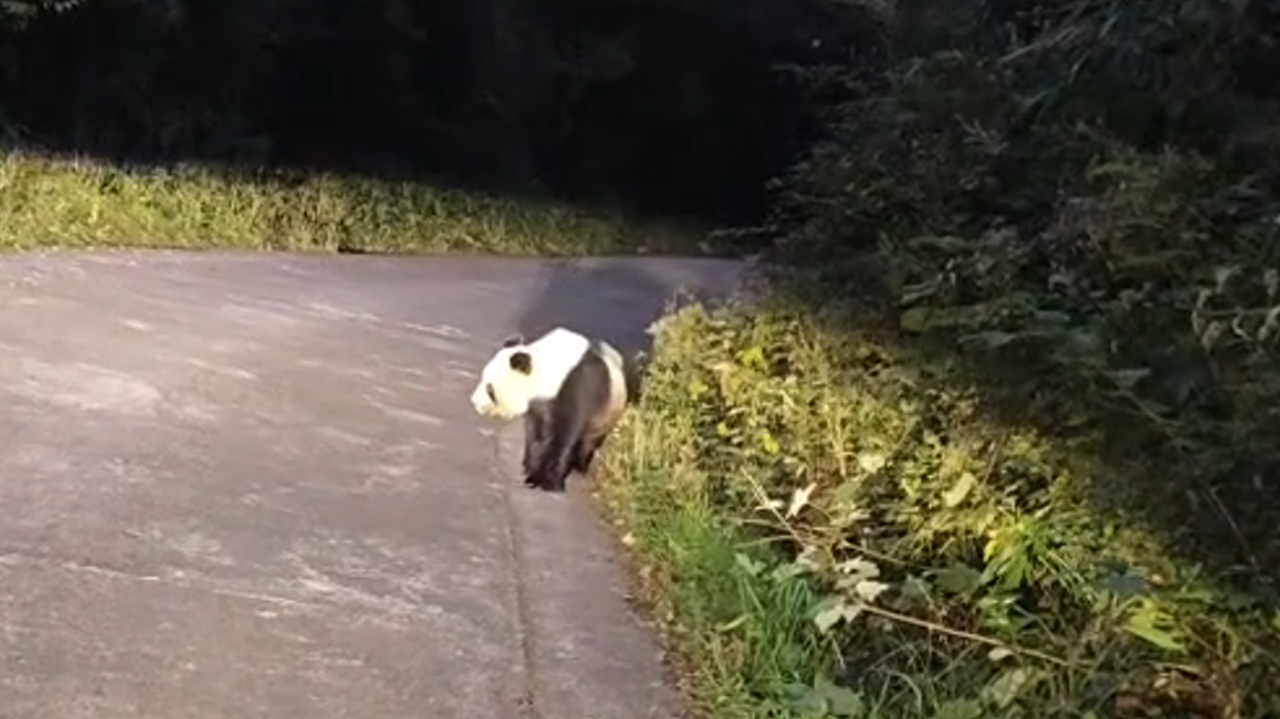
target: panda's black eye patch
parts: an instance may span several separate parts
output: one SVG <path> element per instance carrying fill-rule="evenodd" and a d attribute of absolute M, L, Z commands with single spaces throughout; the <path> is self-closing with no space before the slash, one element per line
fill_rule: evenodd
<path fill-rule="evenodd" d="M 509 360 L 511 368 L 515 371 L 526 375 L 531 373 L 532 369 L 532 360 L 531 356 L 528 352 L 521 351 L 512 353 Z"/>
<path fill-rule="evenodd" d="M 497 401 L 494 389 L 492 383 L 488 383 L 486 386 L 486 392 L 491 402 L 497 403 Z"/>

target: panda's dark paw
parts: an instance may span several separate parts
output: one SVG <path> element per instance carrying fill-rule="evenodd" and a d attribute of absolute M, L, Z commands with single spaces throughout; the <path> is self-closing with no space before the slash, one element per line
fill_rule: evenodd
<path fill-rule="evenodd" d="M 531 477 L 524 479 L 524 485 L 529 488 L 552 493 L 564 493 L 566 489 L 563 483 L 558 485 Z"/>

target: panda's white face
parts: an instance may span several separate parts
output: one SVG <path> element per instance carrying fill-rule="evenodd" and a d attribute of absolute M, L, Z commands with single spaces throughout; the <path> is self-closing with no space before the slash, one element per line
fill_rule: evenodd
<path fill-rule="evenodd" d="M 484 367 L 481 377 L 471 396 L 471 401 L 476 412 L 481 415 L 496 416 L 507 419 L 522 415 L 527 411 L 529 402 L 535 397 L 536 384 L 533 373 L 532 355 L 525 346 L 513 341 L 509 342 L 495 354 Z"/>
<path fill-rule="evenodd" d="M 483 368 L 480 379 L 471 396 L 473 407 L 478 414 L 510 419 L 525 414 L 531 400 L 554 397 L 565 378 L 588 350 L 590 341 L 578 333 L 557 327 L 530 344 L 517 337 L 508 339 Z"/>

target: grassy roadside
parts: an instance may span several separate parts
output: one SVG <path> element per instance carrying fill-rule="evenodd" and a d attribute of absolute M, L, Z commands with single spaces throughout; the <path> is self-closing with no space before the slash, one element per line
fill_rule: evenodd
<path fill-rule="evenodd" d="M 692 233 L 670 226 L 647 226 L 615 216 L 581 210 L 567 205 L 508 199 L 430 185 L 319 175 L 220 172 L 195 166 L 165 169 L 120 167 L 96 161 L 60 159 L 20 152 L 0 155 L 0 248 L 8 250 L 47 248 L 155 247 L 195 249 L 219 248 L 265 250 L 352 251 L 399 253 L 459 251 L 548 256 L 693 250 L 697 239 Z"/>
<path fill-rule="evenodd" d="M 717 719 L 851 717 L 966 719 L 990 717 L 1267 717 L 1280 710 L 1279 616 L 1254 597 L 1226 587 L 1140 520 L 1099 502 L 1097 491 L 1125 478 L 1083 447 L 1066 444 L 1032 426 L 994 419 L 954 366 L 928 364 L 871 330 L 839 332 L 780 301 L 710 313 L 695 305 L 666 318 L 659 331 L 643 399 L 611 442 L 600 492 L 631 548 L 649 600 L 689 668 L 691 691 L 703 715 Z"/>
<path fill-rule="evenodd" d="M 604 495 L 631 542 L 655 604 L 688 662 L 695 696 L 708 717 L 1280 719 L 1280 265 L 1280 108 L 1260 58 L 1276 59 L 1272 17 L 1246 16 L 1224 5 L 1168 0 L 1032 2 L 922 5 L 933 34 L 889 21 L 885 37 L 904 42 L 884 66 L 862 65 L 810 78 L 833 93 L 823 136 L 776 184 L 776 282 L 765 302 L 711 314 L 694 307 L 668 317 L 658 334 L 643 399 L 610 449 Z"/>

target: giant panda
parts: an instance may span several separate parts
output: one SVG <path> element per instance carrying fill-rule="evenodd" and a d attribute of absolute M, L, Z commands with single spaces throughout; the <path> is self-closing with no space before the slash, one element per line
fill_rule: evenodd
<path fill-rule="evenodd" d="M 530 343 L 518 336 L 507 339 L 486 364 L 470 399 L 476 412 L 483 416 L 495 416 L 505 419 L 524 417 L 525 441 L 523 467 L 527 487 L 562 493 L 570 470 L 586 475 L 597 450 L 617 423 L 629 400 L 629 379 L 622 355 L 610 344 L 558 326 Z"/>

